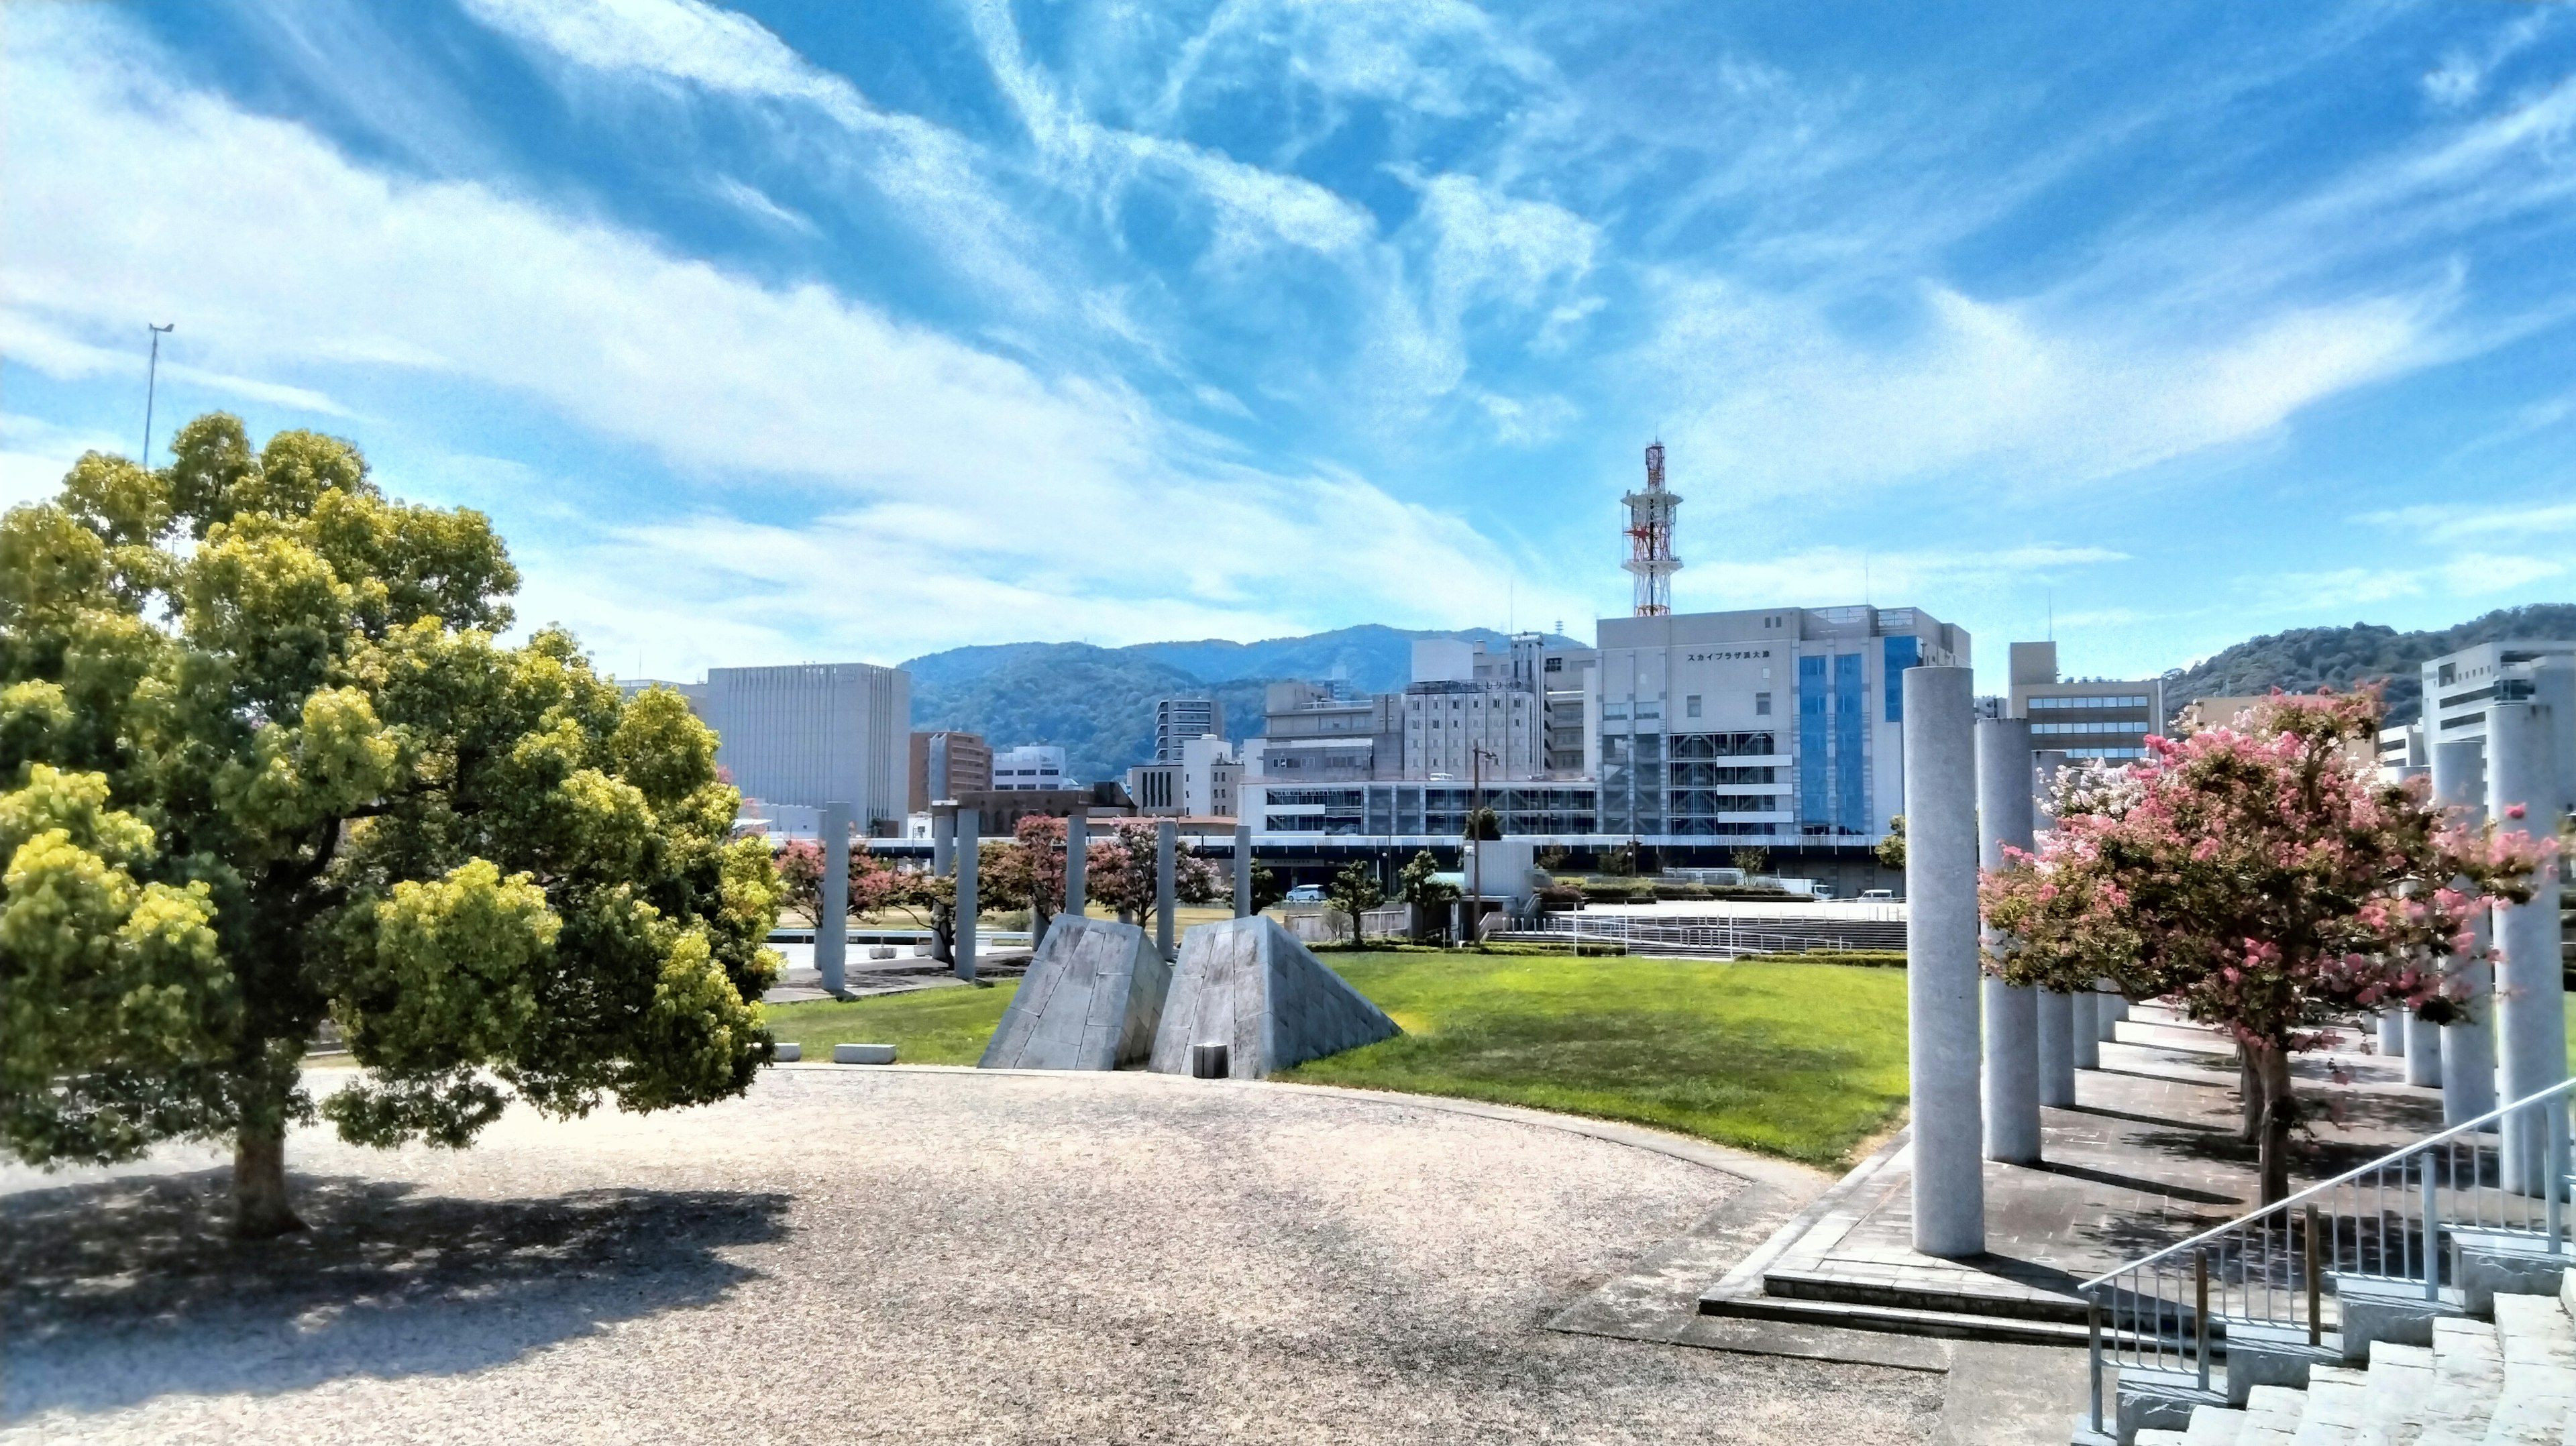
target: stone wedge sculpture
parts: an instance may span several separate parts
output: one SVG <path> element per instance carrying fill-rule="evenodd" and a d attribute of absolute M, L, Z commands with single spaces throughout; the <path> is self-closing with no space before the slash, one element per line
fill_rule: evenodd
<path fill-rule="evenodd" d="M 1258 1080 L 1279 1069 L 1395 1036 L 1401 1032 L 1394 1022 L 1272 919 L 1255 916 L 1197 926 L 1185 933 L 1147 1068 L 1157 1072 L 1191 1075 L 1194 1045 L 1227 1045 L 1226 1077 Z"/>
<path fill-rule="evenodd" d="M 1060 916 L 1053 921 L 978 1065 L 984 1068 L 1107 1070 L 1142 1062 L 1153 1045 L 1172 971 L 1141 927 L 1102 920 Z"/>

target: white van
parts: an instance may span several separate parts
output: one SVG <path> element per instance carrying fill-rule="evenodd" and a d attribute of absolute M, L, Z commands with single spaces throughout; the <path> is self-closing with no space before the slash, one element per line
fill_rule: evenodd
<path fill-rule="evenodd" d="M 1864 890 L 1858 897 L 1862 902 L 1893 902 L 1895 897 L 1893 890 L 1881 888 Z"/>

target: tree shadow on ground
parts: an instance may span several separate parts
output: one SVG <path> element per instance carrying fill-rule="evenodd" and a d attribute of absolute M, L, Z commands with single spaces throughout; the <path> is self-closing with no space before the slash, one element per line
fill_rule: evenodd
<path fill-rule="evenodd" d="M 489 1367 L 621 1321 L 714 1302 L 756 1274 L 720 1252 L 784 1237 L 785 1194 L 617 1189 L 504 1201 L 416 1195 L 412 1185 L 347 1177 L 295 1177 L 294 1192 L 309 1231 L 267 1242 L 238 1242 L 227 1236 L 229 1169 L 28 1191 L 0 1199 L 0 1341 L 8 1384 L 0 1421 L 51 1411 L 98 1413 L 168 1394 L 277 1393 L 341 1378 L 452 1374 Z"/>

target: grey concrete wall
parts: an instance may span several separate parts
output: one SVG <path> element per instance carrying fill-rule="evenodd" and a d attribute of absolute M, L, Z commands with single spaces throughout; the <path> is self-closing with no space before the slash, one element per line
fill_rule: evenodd
<path fill-rule="evenodd" d="M 1088 835 L 1087 816 L 1078 811 L 1066 819 L 1065 893 L 1064 913 L 1081 917 L 1087 905 L 1087 863 Z"/>
<path fill-rule="evenodd" d="M 2075 1101 L 2072 1009 L 2074 996 L 2057 990 L 2041 990 L 2037 1002 L 2040 1099 L 2044 1106 L 2056 1108 L 2071 1107 Z"/>
<path fill-rule="evenodd" d="M 1252 830 L 1249 824 L 1239 824 L 1235 830 L 1233 867 L 1234 879 L 1234 913 L 1237 918 L 1249 916 L 1252 912 L 1253 881 Z"/>
<path fill-rule="evenodd" d="M 1184 937 L 1148 1065 L 1155 1072 L 1189 1075 L 1192 1044 L 1223 1043 L 1229 1045 L 1229 1076 L 1238 1079 L 1260 1079 L 1277 1070 L 1394 1036 L 1401 1031 L 1381 1010 L 1321 962 L 1273 919 L 1254 916 L 1193 927 Z"/>
<path fill-rule="evenodd" d="M 1108 1070 L 1141 1063 L 1150 1055 L 1172 978 L 1171 966 L 1154 949 L 1141 927 L 1068 915 L 1060 916 L 1031 960 L 1029 969 L 979 1062 L 979 1067 Z"/>
<path fill-rule="evenodd" d="M 1907 836 L 1909 1063 L 1913 1117 L 1913 1244 L 1923 1254 L 1953 1259 L 1977 1254 L 1985 1249 L 1977 882 L 1978 855 L 1972 670 L 1964 667 L 1922 666 L 1903 671 L 1903 766 Z"/>

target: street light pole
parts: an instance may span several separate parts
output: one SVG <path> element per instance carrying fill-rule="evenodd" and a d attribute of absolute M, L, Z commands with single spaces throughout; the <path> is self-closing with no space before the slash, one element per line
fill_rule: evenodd
<path fill-rule="evenodd" d="M 150 440 L 152 429 L 154 404 L 157 391 L 157 363 L 158 345 L 162 335 L 175 331 L 174 323 L 165 325 L 146 324 L 151 336 L 151 350 L 147 376 L 147 411 L 140 462 L 145 469 L 150 469 Z"/>
<path fill-rule="evenodd" d="M 1480 743 L 1471 747 L 1471 808 L 1468 818 L 1469 843 L 1472 849 L 1471 878 L 1471 900 L 1467 912 L 1468 931 L 1472 941 L 1481 942 L 1481 854 L 1480 817 L 1484 811 L 1481 788 L 1481 769 L 1490 751 Z"/>

